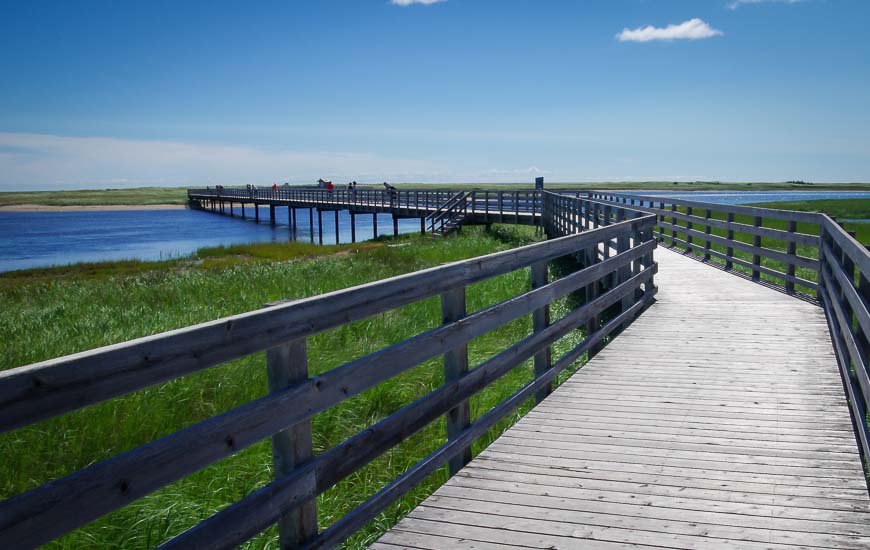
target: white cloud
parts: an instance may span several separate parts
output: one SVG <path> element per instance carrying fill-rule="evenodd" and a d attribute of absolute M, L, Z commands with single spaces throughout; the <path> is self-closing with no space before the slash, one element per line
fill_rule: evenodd
<path fill-rule="evenodd" d="M 632 29 L 624 28 L 616 37 L 619 41 L 626 42 L 670 41 L 682 39 L 695 40 L 724 35 L 722 31 L 713 28 L 701 19 L 694 18 L 679 24 L 673 24 L 663 28 L 649 26 Z"/>
<path fill-rule="evenodd" d="M 390 158 L 369 153 L 321 151 L 269 150 L 245 146 L 186 143 L 173 141 L 141 140 L 100 137 L 70 137 L 50 135 L 0 132 L 0 190 L 27 190 L 96 187 L 126 187 L 150 185 L 243 185 L 247 183 L 263 184 L 278 181 L 290 181 L 294 183 L 311 183 L 319 177 L 333 178 L 339 181 L 354 179 L 361 181 L 419 181 L 427 179 L 439 169 L 430 162 L 404 158 Z"/>
<path fill-rule="evenodd" d="M 735 10 L 742 5 L 754 4 L 769 3 L 776 3 L 795 4 L 801 2 L 805 0 L 735 0 L 728 5 L 728 9 Z"/>
<path fill-rule="evenodd" d="M 446 2 L 448 0 L 390 0 L 390 4 L 401 6 L 408 6 L 414 4 L 429 5 L 442 2 Z"/>

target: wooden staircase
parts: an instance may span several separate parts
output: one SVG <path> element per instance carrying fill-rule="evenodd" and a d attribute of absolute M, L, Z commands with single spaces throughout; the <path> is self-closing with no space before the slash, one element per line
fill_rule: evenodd
<path fill-rule="evenodd" d="M 459 229 L 467 217 L 469 203 L 473 201 L 474 191 L 465 191 L 463 192 L 458 192 L 425 219 L 426 229 L 431 233 L 433 237 L 443 237 Z"/>

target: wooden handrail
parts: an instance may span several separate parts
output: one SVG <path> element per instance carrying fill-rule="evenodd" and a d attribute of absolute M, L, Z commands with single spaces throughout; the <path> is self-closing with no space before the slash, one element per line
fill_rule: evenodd
<path fill-rule="evenodd" d="M 818 249 L 819 245 L 818 226 L 821 222 L 820 214 L 731 205 L 724 205 L 671 198 L 603 192 L 590 192 L 590 197 L 612 204 L 619 204 L 657 216 L 656 235 L 659 241 L 709 261 L 714 258 L 731 272 L 737 266 L 754 279 L 760 281 L 762 274 L 773 277 L 788 294 L 798 293 L 798 286 L 818 295 L 818 282 L 797 275 L 799 268 L 819 273 Z M 779 241 L 784 244 L 785 252 L 764 246 L 763 239 Z M 785 272 L 762 263 L 762 258 L 784 264 Z M 810 257 L 798 254 L 798 245 L 815 249 Z M 798 233 L 798 223 L 812 225 L 812 233 Z M 752 225 L 735 221 L 735 216 L 751 217 Z M 751 260 L 733 256 L 736 249 L 751 256 Z M 769 227 L 771 221 L 787 225 L 787 229 Z M 714 234 L 713 229 L 726 232 L 724 236 Z M 752 242 L 746 242 L 736 237 L 743 235 Z M 714 249 L 713 245 L 724 247 L 724 251 Z M 714 212 L 725 219 L 713 218 Z M 812 298 L 807 292 L 803 292 L 804 297 Z"/>
<path fill-rule="evenodd" d="M 554 323 L 536 324 L 533 333 L 501 353 L 325 453 L 290 468 L 284 476 L 176 539 L 175 546 L 202 541 L 205 547 L 230 547 L 275 522 L 278 515 L 286 517 L 334 484 L 531 357 L 536 356 L 577 327 L 588 326 L 585 342 L 551 366 L 543 363 L 531 385 L 537 390 L 584 351 L 633 318 L 654 297 L 653 216 L 635 212 L 637 216 L 584 232 L 297 301 L 23 367 L 0 372 L 0 428 L 13 429 L 253 353 L 295 343 L 286 352 L 305 355 L 305 337 L 430 297 L 464 289 L 476 282 L 568 255 L 602 250 L 583 269 L 554 281 L 540 280 L 540 270 L 530 290 L 504 302 L 463 315 L 440 326 L 329 371 L 286 386 L 276 381 L 271 394 L 0 503 L 0 539 L 12 546 L 35 546 L 49 541 L 266 438 L 291 431 L 312 416 L 428 360 L 461 347 L 474 338 L 522 316 L 545 309 L 552 301 L 591 284 L 606 290 Z M 413 471 L 420 472 L 455 455 L 484 424 L 476 423 L 457 427 L 444 451 Z M 351 527 L 395 497 L 379 497 L 350 514 L 341 529 L 307 543 L 319 545 Z M 619 323 L 598 324 L 604 311 L 616 307 Z M 518 404 L 515 396 L 496 408 L 501 417 Z M 633 243 L 612 255 L 613 242 Z M 270 362 L 285 356 L 272 354 Z"/>
<path fill-rule="evenodd" d="M 830 330 L 852 416 L 854 428 L 865 463 L 870 461 L 870 425 L 867 420 L 867 412 L 870 405 L 870 366 L 867 361 L 870 354 L 870 252 L 827 215 L 820 215 L 820 287 L 819 296 L 826 313 Z"/>

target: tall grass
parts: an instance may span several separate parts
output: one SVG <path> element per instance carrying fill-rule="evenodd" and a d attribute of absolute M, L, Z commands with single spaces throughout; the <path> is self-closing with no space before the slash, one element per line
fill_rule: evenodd
<path fill-rule="evenodd" d="M 232 256 L 237 262 L 218 267 L 201 262 L 148 264 L 142 271 L 118 274 L 109 263 L 104 277 L 99 270 L 55 277 L 46 269 L 33 279 L 17 274 L 0 285 L 0 337 L 3 347 L 1 370 L 259 308 L 264 302 L 310 296 L 459 259 L 480 255 L 530 242 L 533 237 L 528 228 L 497 228 L 491 233 L 468 227 L 462 235 L 436 241 L 409 235 L 388 242 L 412 245 L 344 247 L 337 255 L 288 262 L 279 251 L 250 254 L 251 250 L 205 251 L 197 257 L 214 260 Z M 0 436 L 0 497 L 9 497 L 267 394 L 264 354 L 260 353 Z M 163 489 L 50 544 L 54 548 L 110 547 L 135 549 L 153 547 L 269 482 L 273 478 L 270 442 L 264 441 Z M 440 324 L 440 304 L 434 297 L 308 338 L 311 373 L 322 372 Z M 432 360 L 312 418 L 316 454 L 323 452 L 443 383 L 440 360 Z M 320 526 L 329 525 L 445 441 L 443 422 L 435 422 L 318 498 Z M 447 479 L 442 469 L 348 541 L 346 547 L 361 547 L 373 540 Z M 468 310 L 475 311 L 529 289 L 529 270 L 522 270 L 473 285 L 468 291 Z M 532 320 L 527 315 L 469 343 L 470 365 L 476 365 L 530 333 Z M 528 362 L 472 399 L 473 417 L 478 417 L 533 376 Z M 277 548 L 274 528 L 248 543 L 249 548 Z M 476 453 L 519 415 L 522 410 L 493 430 L 474 446 Z M 558 343 L 556 355 L 581 339 L 579 332 Z M 554 305 L 554 319 L 568 311 L 565 299 Z"/>

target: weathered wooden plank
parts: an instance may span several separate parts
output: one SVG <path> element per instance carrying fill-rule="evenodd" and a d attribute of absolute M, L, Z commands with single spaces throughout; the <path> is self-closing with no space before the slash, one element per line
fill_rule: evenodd
<path fill-rule="evenodd" d="M 775 520 L 768 520 L 766 526 L 757 520 L 752 525 L 731 518 L 739 518 L 739 514 L 728 515 L 683 511 L 667 514 L 663 519 L 636 509 L 618 509 L 619 512 L 631 511 L 632 515 L 605 512 L 599 508 L 592 510 L 570 505 L 571 501 L 562 499 L 567 506 L 561 507 L 542 497 L 520 498 L 518 502 L 505 503 L 500 499 L 479 500 L 441 494 L 429 499 L 427 506 L 433 509 L 421 514 L 430 519 L 456 512 L 558 522 L 562 524 L 582 525 L 584 529 L 590 527 L 615 528 L 659 534 L 685 535 L 727 540 L 737 543 L 742 541 L 844 548 L 864 550 L 870 542 L 870 537 L 866 534 L 821 532 L 800 527 L 803 522 L 795 520 L 784 520 L 779 523 L 780 529 L 774 529 Z M 782 525 L 792 529 L 781 529 Z M 484 498 L 494 493 L 487 493 Z"/>
<path fill-rule="evenodd" d="M 777 500 L 773 497 L 796 496 L 813 498 L 817 506 L 824 507 L 827 503 L 826 499 L 863 501 L 867 489 L 860 484 L 847 481 L 833 486 L 818 483 L 830 481 L 824 478 L 801 478 L 773 476 L 748 475 L 725 479 L 721 473 L 712 477 L 682 475 L 680 471 L 664 469 L 647 471 L 612 470 L 601 468 L 573 468 L 561 462 L 550 463 L 541 459 L 516 462 L 501 459 L 502 455 L 486 452 L 477 457 L 476 463 L 465 470 L 475 479 L 486 479 L 491 469 L 504 475 L 516 473 L 529 474 L 528 483 L 538 480 L 543 484 L 561 485 L 566 487 L 581 486 L 588 489 L 594 488 L 636 494 L 652 487 L 663 488 L 667 491 L 684 491 L 689 488 L 722 491 L 722 499 L 728 501 L 741 496 L 728 493 L 763 494 L 766 501 Z M 516 487 L 511 486 L 509 491 L 516 491 Z"/>

